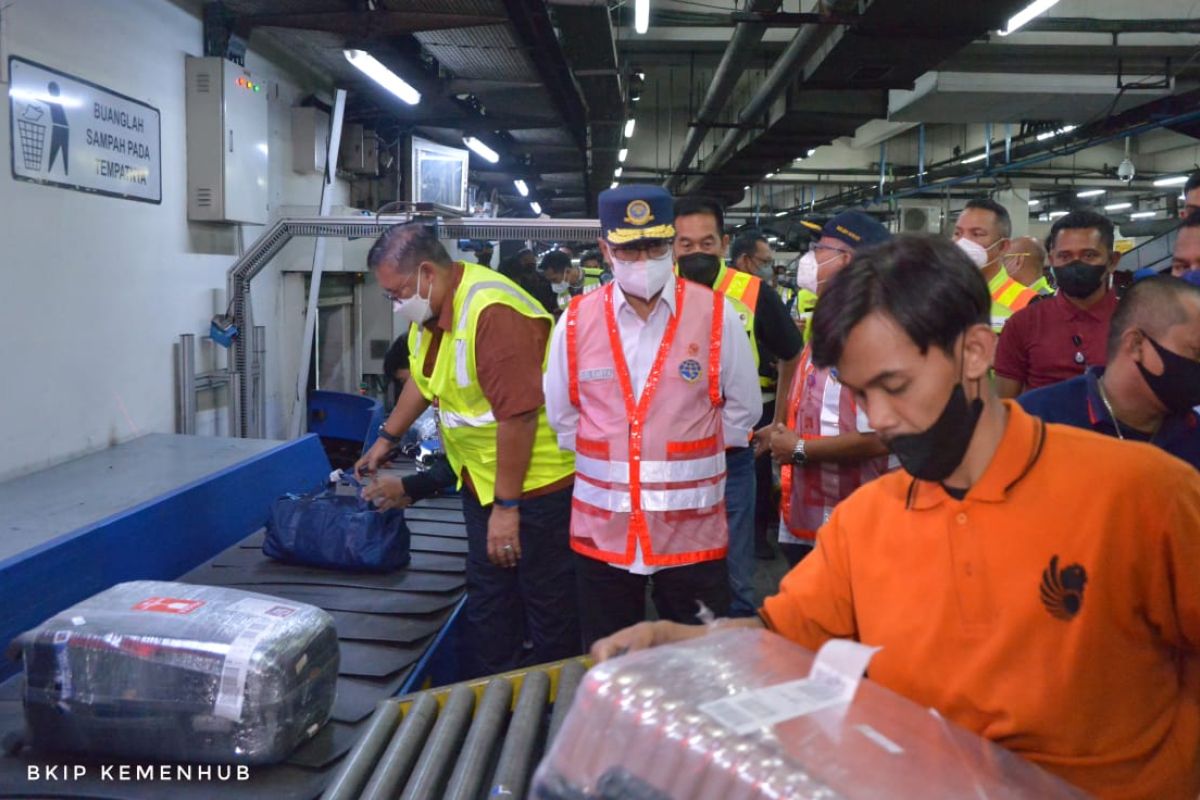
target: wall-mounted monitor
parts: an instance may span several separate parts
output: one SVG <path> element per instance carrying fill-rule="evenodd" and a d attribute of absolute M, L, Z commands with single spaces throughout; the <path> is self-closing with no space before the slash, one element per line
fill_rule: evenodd
<path fill-rule="evenodd" d="M 412 135 L 410 139 L 410 150 L 407 199 L 415 203 L 431 203 L 464 213 L 468 210 L 468 183 L 469 151 L 463 148 L 448 147 Z"/>

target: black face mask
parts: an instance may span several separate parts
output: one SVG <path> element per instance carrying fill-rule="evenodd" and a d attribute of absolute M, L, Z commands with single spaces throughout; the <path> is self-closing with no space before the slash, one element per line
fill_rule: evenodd
<path fill-rule="evenodd" d="M 677 259 L 680 273 L 684 278 L 711 288 L 715 282 L 720 270 L 720 260 L 718 256 L 698 252 L 682 256 Z"/>
<path fill-rule="evenodd" d="M 1106 266 L 1091 265 L 1081 261 L 1075 261 L 1066 265 L 1052 268 L 1056 283 L 1059 289 L 1068 296 L 1077 299 L 1085 299 L 1097 291 L 1104 279 L 1106 272 Z"/>
<path fill-rule="evenodd" d="M 921 433 L 896 436 L 885 443 L 889 450 L 898 457 L 904 469 L 912 476 L 924 481 L 939 482 L 950 476 L 963 460 L 984 407 L 983 400 L 978 397 L 969 404 L 961 381 L 955 387 L 942 413 L 930 428 Z"/>
<path fill-rule="evenodd" d="M 1155 349 L 1162 361 L 1164 369 L 1162 375 L 1156 375 L 1148 371 L 1141 363 L 1137 363 L 1137 367 L 1146 383 L 1170 413 L 1181 413 L 1200 404 L 1200 363 L 1189 359 L 1164 348 L 1152 338 L 1143 332 L 1145 337 Z"/>

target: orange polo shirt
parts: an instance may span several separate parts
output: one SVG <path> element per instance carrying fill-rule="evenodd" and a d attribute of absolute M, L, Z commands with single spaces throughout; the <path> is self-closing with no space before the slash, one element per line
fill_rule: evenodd
<path fill-rule="evenodd" d="M 915 482 L 905 471 L 894 472 L 864 486 L 837 507 L 817 538 L 816 550 L 783 578 L 779 594 L 767 599 L 760 613 L 769 628 L 813 650 L 829 638 L 851 638 L 883 648 L 869 666 L 871 679 L 1022 755 L 1098 796 L 1114 798 L 1196 798 L 1200 786 L 1200 473 L 1150 445 L 1124 442 L 1083 430 L 1039 422 L 1009 400 L 1007 428 L 991 465 L 960 502 L 935 483 Z"/>

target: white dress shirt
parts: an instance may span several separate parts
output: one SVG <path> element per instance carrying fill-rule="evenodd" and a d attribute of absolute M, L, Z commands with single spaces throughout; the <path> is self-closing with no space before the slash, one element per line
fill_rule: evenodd
<path fill-rule="evenodd" d="M 748 336 L 734 308 L 726 299 L 723 319 L 719 385 L 725 400 L 722 417 L 726 447 L 746 447 L 754 427 L 761 417 L 763 404 L 758 374 Z M 636 399 L 640 398 L 670 319 L 675 313 L 675 278 L 672 274 L 647 319 L 643 320 L 628 302 L 619 285 L 614 282 L 613 296 L 614 310 L 623 351 Z M 565 326 L 567 314 L 562 315 L 552 333 L 547 370 L 544 377 L 545 403 L 550 426 L 556 431 L 560 448 L 573 451 L 580 412 L 570 401 Z M 639 543 L 634 564 L 628 569 L 635 574 L 652 574 L 656 568 L 644 566 Z"/>

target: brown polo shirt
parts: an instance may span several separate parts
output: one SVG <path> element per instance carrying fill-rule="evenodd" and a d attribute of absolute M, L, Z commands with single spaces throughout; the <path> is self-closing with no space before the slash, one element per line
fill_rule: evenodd
<path fill-rule="evenodd" d="M 544 405 L 542 366 L 551 328 L 550 320 L 529 318 L 505 305 L 493 305 L 483 311 L 479 319 L 475 344 L 477 380 L 498 422 L 536 411 Z M 433 337 L 421 370 L 426 377 L 431 377 L 444 335 L 454 328 L 453 302 L 445 302 L 439 315 L 425 325 Z M 526 493 L 525 497 L 535 497 L 572 485 L 573 475 L 562 480 Z M 458 290 L 464 271 L 462 263 L 456 261 L 452 269 L 451 297 Z M 463 480 L 474 491 L 469 476 L 464 469 Z"/>

